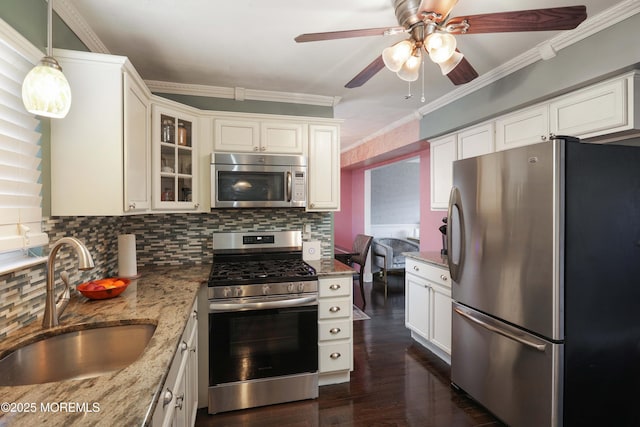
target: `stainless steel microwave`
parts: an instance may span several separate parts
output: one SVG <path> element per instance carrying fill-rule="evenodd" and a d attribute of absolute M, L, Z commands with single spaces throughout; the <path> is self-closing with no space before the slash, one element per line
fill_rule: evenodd
<path fill-rule="evenodd" d="M 293 155 L 282 155 L 231 153 L 211 153 L 211 208 L 218 208 L 293 207 L 306 207 L 307 185 L 307 162 L 305 156 Z"/>

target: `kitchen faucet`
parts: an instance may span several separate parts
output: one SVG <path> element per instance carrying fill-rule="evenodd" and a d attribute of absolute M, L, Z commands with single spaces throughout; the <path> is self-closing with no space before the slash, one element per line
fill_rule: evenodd
<path fill-rule="evenodd" d="M 71 237 L 63 237 L 56 242 L 49 253 L 47 264 L 48 264 L 46 290 L 46 298 L 43 325 L 44 329 L 58 326 L 59 322 L 59 317 L 63 312 L 69 302 L 70 297 L 69 290 L 68 276 L 66 272 L 61 272 L 61 277 L 65 285 L 65 289 L 56 302 L 55 295 L 55 288 L 54 284 L 55 280 L 55 257 L 58 251 L 63 244 L 68 244 L 75 248 L 78 258 L 78 268 L 81 270 L 88 270 L 94 268 L 94 263 L 91 254 L 84 244 L 78 239 Z"/>

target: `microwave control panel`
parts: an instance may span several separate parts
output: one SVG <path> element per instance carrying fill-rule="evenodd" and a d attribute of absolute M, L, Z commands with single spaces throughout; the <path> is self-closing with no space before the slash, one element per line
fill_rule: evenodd
<path fill-rule="evenodd" d="M 292 201 L 306 201 L 306 188 L 305 184 L 306 180 L 305 173 L 304 171 L 293 171 L 293 176 Z"/>

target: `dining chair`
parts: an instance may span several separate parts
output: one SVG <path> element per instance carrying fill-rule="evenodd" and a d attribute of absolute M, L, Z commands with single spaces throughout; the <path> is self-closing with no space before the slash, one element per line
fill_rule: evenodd
<path fill-rule="evenodd" d="M 351 264 L 358 264 L 359 268 L 359 282 L 361 294 L 363 301 L 363 311 L 366 306 L 366 302 L 364 290 L 364 270 L 368 253 L 372 244 L 373 236 L 358 234 L 355 238 L 352 248 L 353 255 L 351 257 Z"/>

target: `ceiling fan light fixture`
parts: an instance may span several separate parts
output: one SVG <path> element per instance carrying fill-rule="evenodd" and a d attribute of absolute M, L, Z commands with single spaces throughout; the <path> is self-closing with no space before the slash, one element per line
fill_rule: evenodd
<path fill-rule="evenodd" d="M 432 33 L 426 38 L 424 43 L 426 49 L 429 53 L 429 56 L 432 61 L 439 64 L 448 60 L 453 55 L 456 50 L 457 43 L 455 38 L 453 35 L 446 33 Z"/>
<path fill-rule="evenodd" d="M 412 56 L 409 57 L 397 73 L 399 78 L 405 81 L 415 81 L 418 79 L 419 75 L 421 60 L 421 49 L 416 49 Z"/>
<path fill-rule="evenodd" d="M 411 40 L 407 39 L 393 45 L 384 49 L 382 55 L 383 61 L 385 65 L 390 71 L 397 72 L 402 68 L 405 63 L 411 56 L 414 49 L 414 44 Z"/>
<path fill-rule="evenodd" d="M 423 0 L 420 4 L 419 9 L 424 15 L 433 12 L 435 12 L 442 16 L 442 19 L 446 18 L 449 14 L 455 5 L 457 4 L 458 0 Z"/>
<path fill-rule="evenodd" d="M 447 60 L 438 64 L 440 68 L 443 75 L 447 75 L 457 67 L 464 57 L 464 55 L 458 51 L 454 51 L 451 57 Z"/>

